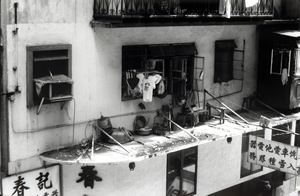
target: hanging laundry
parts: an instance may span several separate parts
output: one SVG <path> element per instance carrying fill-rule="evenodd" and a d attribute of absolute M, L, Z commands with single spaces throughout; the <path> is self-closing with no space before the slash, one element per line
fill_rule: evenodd
<path fill-rule="evenodd" d="M 157 85 L 160 81 L 162 77 L 159 75 L 157 74 L 153 76 L 149 76 L 148 78 L 144 78 L 143 81 L 143 89 L 142 87 L 143 93 L 143 101 L 146 102 L 152 102 L 153 93 L 153 89 L 157 88 L 156 87 L 156 83 Z"/>
<path fill-rule="evenodd" d="M 145 77 L 143 73 L 140 73 L 135 76 L 139 79 L 138 85 L 137 83 L 137 88 L 139 88 L 139 90 L 142 94 L 143 87 L 143 83 L 144 77 Z"/>
<path fill-rule="evenodd" d="M 231 10 L 231 0 L 220 0 L 219 3 L 219 14 L 224 15 L 227 17 L 225 18 L 230 18 Z"/>
<path fill-rule="evenodd" d="M 258 0 L 245 0 L 245 6 L 246 8 L 256 5 L 258 2 Z"/>
<path fill-rule="evenodd" d="M 281 82 L 282 80 L 282 85 L 286 85 L 288 81 L 288 73 L 286 68 L 285 67 L 282 71 Z"/>
<path fill-rule="evenodd" d="M 143 101 L 146 102 L 152 102 L 153 93 L 153 89 L 155 89 L 155 80 L 154 76 L 149 76 L 148 78 L 144 78 L 143 83 L 143 89 L 142 87 L 143 95 Z"/>
<path fill-rule="evenodd" d="M 162 79 L 159 83 L 157 92 L 160 96 L 161 95 L 165 92 L 165 86 L 163 81 Z"/>
<path fill-rule="evenodd" d="M 160 74 L 155 74 L 154 76 L 155 80 L 155 84 L 157 84 L 162 80 L 162 76 L 158 75 Z"/>

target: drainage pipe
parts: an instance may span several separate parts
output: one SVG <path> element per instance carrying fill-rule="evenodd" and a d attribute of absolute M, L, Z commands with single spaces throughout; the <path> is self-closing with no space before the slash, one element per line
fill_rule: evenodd
<path fill-rule="evenodd" d="M 0 138 L 1 136 L 0 143 L 1 151 L 0 155 L 1 159 L 1 178 L 3 178 L 3 175 L 8 175 L 9 150 L 9 146 L 8 135 L 9 131 L 8 108 L 8 103 L 7 88 L 8 80 L 6 72 L 7 74 L 7 65 L 5 57 L 6 52 L 5 48 L 6 42 L 5 36 L 6 38 L 6 25 L 5 25 L 7 21 L 6 13 L 3 12 L 6 6 L 5 5 L 5 1 L 0 1 L 0 95 L 0 130 Z"/>

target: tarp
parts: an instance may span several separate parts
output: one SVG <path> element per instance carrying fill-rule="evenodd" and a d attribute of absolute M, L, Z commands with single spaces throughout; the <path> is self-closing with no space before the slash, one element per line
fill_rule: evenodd
<path fill-rule="evenodd" d="M 36 90 L 38 95 L 40 95 L 41 91 L 43 86 L 47 84 L 52 84 L 65 83 L 72 84 L 75 82 L 72 79 L 62 74 L 58 74 L 60 75 L 44 76 L 46 77 L 37 78 L 33 79 L 36 85 Z"/>

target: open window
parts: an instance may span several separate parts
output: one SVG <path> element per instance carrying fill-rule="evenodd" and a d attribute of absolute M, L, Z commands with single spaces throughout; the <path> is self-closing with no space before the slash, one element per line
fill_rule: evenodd
<path fill-rule="evenodd" d="M 280 48 L 275 48 L 273 50 L 272 48 L 271 63 L 270 73 L 272 74 L 276 74 L 280 75 L 282 74 L 284 69 L 285 69 L 289 77 L 290 70 L 291 56 L 291 50 L 279 49 Z"/>
<path fill-rule="evenodd" d="M 214 81 L 215 83 L 220 82 L 227 82 L 233 79 L 234 73 L 233 64 L 234 58 L 234 49 L 237 47 L 233 40 L 218 40 L 216 41 L 215 42 L 215 58 L 214 77 Z"/>
<path fill-rule="evenodd" d="M 44 104 L 62 101 L 67 101 L 72 99 L 72 86 L 73 82 L 71 78 L 71 64 L 72 60 L 71 45 L 67 44 L 65 45 L 53 45 L 31 46 L 27 46 L 27 106 L 30 107 L 34 106 L 39 105 L 39 109 L 42 104 Z"/>
<path fill-rule="evenodd" d="M 153 91 L 153 96 L 163 98 L 169 94 L 177 94 L 185 97 L 187 89 L 193 89 L 194 63 L 194 58 L 197 53 L 197 51 L 194 43 L 182 43 L 180 44 L 164 44 L 142 45 L 122 46 L 122 101 L 142 98 L 143 96 L 140 85 L 144 82 L 142 81 L 149 76 L 159 74 L 162 78 L 161 82 L 156 86 L 163 86 L 164 91 L 158 91 L 162 88 L 155 88 Z"/>
<path fill-rule="evenodd" d="M 196 194 L 197 174 L 197 167 L 198 151 L 197 146 L 191 148 L 171 153 L 167 155 L 167 196 L 178 195 L 192 195 Z"/>

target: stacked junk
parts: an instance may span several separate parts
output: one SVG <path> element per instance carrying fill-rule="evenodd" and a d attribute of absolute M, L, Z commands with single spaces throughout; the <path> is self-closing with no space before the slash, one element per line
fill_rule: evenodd
<path fill-rule="evenodd" d="M 173 116 L 171 107 L 168 105 L 163 105 L 162 109 L 158 110 L 156 115 L 153 120 L 153 124 L 152 128 L 148 125 L 150 120 L 141 115 L 136 116 L 134 120 L 133 125 L 134 131 L 127 130 L 123 127 L 115 128 L 112 124 L 109 117 L 102 116 L 97 122 L 96 126 L 101 132 L 100 140 L 105 143 L 118 144 L 122 144 L 130 142 L 134 140 L 134 135 L 148 136 L 152 134 L 159 135 L 166 135 L 169 131 L 178 129 L 184 129 L 181 127 L 191 126 L 195 126 L 199 121 L 200 116 L 194 115 L 190 116 L 190 110 L 188 114 L 185 110 L 181 113 L 178 112 L 176 122 L 172 121 L 172 116 Z"/>

